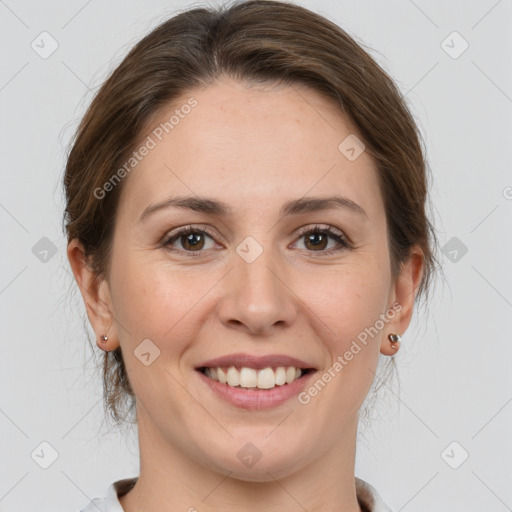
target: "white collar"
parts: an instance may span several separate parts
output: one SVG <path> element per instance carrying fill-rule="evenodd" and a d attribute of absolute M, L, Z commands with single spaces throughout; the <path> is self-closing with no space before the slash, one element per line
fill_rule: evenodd
<path fill-rule="evenodd" d="M 111 484 L 108 489 L 105 498 L 92 500 L 86 508 L 80 512 L 124 512 L 117 495 L 122 495 L 128 492 L 137 481 L 137 477 L 119 480 Z M 375 488 L 365 481 L 355 476 L 356 491 L 358 500 L 361 507 L 365 508 L 370 512 L 394 512 L 384 502 Z"/>

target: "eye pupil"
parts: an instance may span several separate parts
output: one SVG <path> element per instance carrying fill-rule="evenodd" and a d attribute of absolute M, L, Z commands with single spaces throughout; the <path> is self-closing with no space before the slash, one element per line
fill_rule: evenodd
<path fill-rule="evenodd" d="M 202 234 L 198 233 L 190 233 L 186 235 L 184 235 L 184 237 L 186 241 L 183 245 L 186 249 L 187 244 L 191 245 L 192 248 L 202 248 L 201 241 L 204 246 L 204 240 L 201 240 Z"/>
<path fill-rule="evenodd" d="M 312 233 L 307 237 L 309 242 L 311 242 L 314 247 L 319 248 L 317 247 L 324 248 L 325 248 L 325 244 L 327 240 L 326 234 L 322 233 Z M 318 237 L 320 237 L 324 239 L 322 240 L 318 241 Z"/>
<path fill-rule="evenodd" d="M 307 232 L 303 232 L 300 237 L 307 249 L 311 252 L 316 252 L 328 254 L 342 250 L 350 247 L 345 241 L 342 235 L 340 235 L 329 229 L 318 226 Z M 187 252 L 190 257 L 195 252 L 197 257 L 202 253 L 206 243 L 206 238 L 215 238 L 215 235 L 211 235 L 205 230 L 189 227 L 184 229 L 167 239 L 163 246 L 172 250 L 175 243 L 179 241 L 181 248 L 176 251 Z M 337 241 L 340 249 L 331 250 L 330 252 L 325 251 L 328 245 L 330 239 Z"/>

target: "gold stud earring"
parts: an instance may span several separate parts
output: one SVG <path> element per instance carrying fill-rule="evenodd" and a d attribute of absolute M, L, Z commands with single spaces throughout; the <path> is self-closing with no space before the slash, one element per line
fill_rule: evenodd
<path fill-rule="evenodd" d="M 392 333 L 388 335 L 388 337 L 392 344 L 391 346 L 393 349 L 397 349 L 398 348 L 396 344 L 394 344 L 401 341 L 401 339 L 400 335 L 395 333 Z"/>

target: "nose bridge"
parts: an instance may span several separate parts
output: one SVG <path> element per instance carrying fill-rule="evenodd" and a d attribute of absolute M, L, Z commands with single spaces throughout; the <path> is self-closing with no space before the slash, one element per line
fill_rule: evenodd
<path fill-rule="evenodd" d="M 271 237 L 266 237 L 265 241 L 258 241 L 250 235 L 236 249 L 237 255 L 235 272 L 240 280 L 240 288 L 239 293 L 257 300 L 259 296 L 271 302 L 276 299 L 279 292 L 279 284 L 277 283 L 276 270 L 280 267 L 278 259 L 278 253 L 271 246 Z"/>
<path fill-rule="evenodd" d="M 267 243 L 261 243 L 248 236 L 236 249 L 233 263 L 234 267 L 228 276 L 228 289 L 222 309 L 222 321 L 245 325 L 251 332 L 263 331 L 278 323 L 290 323 L 294 313 L 293 301 L 287 288 L 284 283 L 283 268 L 279 258 L 279 253 L 270 246 L 270 238 L 266 239 Z"/>

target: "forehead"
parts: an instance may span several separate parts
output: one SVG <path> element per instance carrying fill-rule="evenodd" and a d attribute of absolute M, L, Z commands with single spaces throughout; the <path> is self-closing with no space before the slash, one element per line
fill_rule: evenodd
<path fill-rule="evenodd" d="M 215 197 L 231 205 L 234 211 L 266 206 L 278 209 L 284 201 L 310 195 L 330 195 L 337 192 L 362 205 L 369 215 L 377 215 L 382 206 L 373 159 L 364 151 L 355 159 L 350 160 L 340 149 L 357 134 L 341 110 L 328 99 L 308 87 L 272 84 L 252 86 L 224 78 L 202 89 L 192 89 L 159 112 L 144 132 L 139 145 L 151 146 L 127 177 L 119 207 L 131 217 L 138 215 L 152 202 L 164 200 L 170 195 L 195 195 Z"/>

